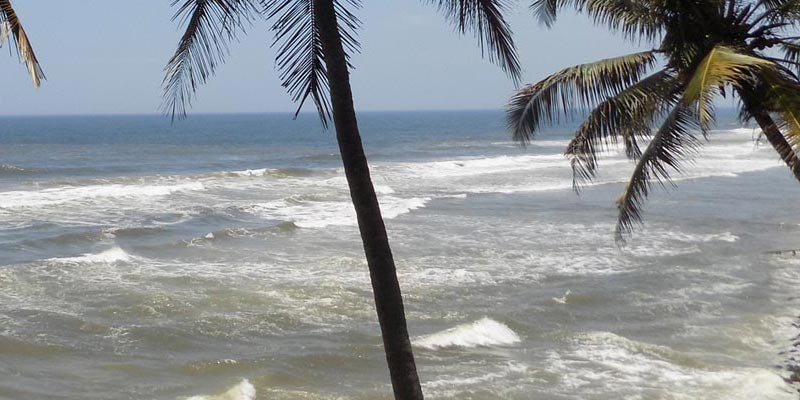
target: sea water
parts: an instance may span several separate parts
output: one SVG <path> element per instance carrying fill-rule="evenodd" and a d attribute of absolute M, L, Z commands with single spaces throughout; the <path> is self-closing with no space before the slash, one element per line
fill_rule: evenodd
<path fill-rule="evenodd" d="M 200 115 L 172 124 L 161 116 L 22 117 L 0 119 L 0 399 L 390 399 L 391 393 L 364 257 L 333 133 L 323 131 L 314 116 L 266 115 Z M 599 176 L 576 196 L 568 160 L 562 155 L 574 124 L 546 130 L 526 148 L 511 142 L 500 111 L 360 114 L 362 133 L 396 261 L 422 386 L 429 399 L 796 399 L 796 389 L 785 383 L 797 318 L 800 257 L 768 253 L 800 247 L 800 186 L 754 129 L 741 126 L 726 112 L 697 155 L 665 190 L 656 189 L 645 206 L 645 224 L 621 247 L 614 242 L 615 203 L 633 167 L 618 147 L 603 150 Z"/>

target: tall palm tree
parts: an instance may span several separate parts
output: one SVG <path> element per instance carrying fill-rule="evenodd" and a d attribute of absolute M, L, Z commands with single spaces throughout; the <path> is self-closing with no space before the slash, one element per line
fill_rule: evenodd
<path fill-rule="evenodd" d="M 25 63 L 34 86 L 38 88 L 45 77 L 41 67 L 25 31 L 12 5 L 10 0 L 0 0 L 0 47 L 7 39 L 11 42 L 20 60 Z"/>
<path fill-rule="evenodd" d="M 333 119 L 337 139 L 370 273 L 375 303 L 395 397 L 399 399 L 423 399 L 407 329 L 402 298 L 392 254 L 360 137 L 349 79 L 350 56 L 360 48 L 356 35 L 360 22 L 353 11 L 361 6 L 359 0 L 175 0 L 172 5 L 179 5 L 175 18 L 185 21 L 187 28 L 166 68 L 163 108 L 175 117 L 184 115 L 198 85 L 205 82 L 224 58 L 229 42 L 261 15 L 272 21 L 271 29 L 275 32 L 276 59 L 283 85 L 298 104 L 298 112 L 309 96 L 314 103 L 324 128 Z M 508 0 L 425 0 L 440 9 L 457 27 L 462 34 L 472 29 L 487 49 L 490 59 L 497 62 L 512 78 L 518 78 L 520 69 L 510 29 L 503 16 Z"/>
<path fill-rule="evenodd" d="M 681 161 L 692 155 L 700 144 L 697 132 L 706 137 L 714 121 L 714 98 L 735 92 L 739 100 L 740 117 L 744 120 L 753 119 L 796 178 L 800 181 L 800 78 L 800 37 L 791 34 L 800 24 L 800 0 L 535 0 L 530 9 L 548 26 L 553 23 L 560 8 L 571 8 L 589 15 L 596 23 L 603 24 L 637 42 L 654 44 L 652 50 L 570 67 L 557 72 L 537 83 L 524 86 L 513 95 L 507 108 L 507 119 L 514 138 L 524 144 L 544 125 L 554 123 L 562 116 L 569 118 L 588 112 L 588 116 L 578 128 L 565 153 L 572 164 L 575 190 L 596 175 L 598 149 L 622 141 L 628 157 L 638 162 L 627 186 L 617 202 L 619 213 L 615 237 L 620 241 L 641 221 L 641 206 L 655 184 L 669 180 L 669 173 L 681 171 Z M 650 140 L 643 151 L 640 146 L 643 140 Z"/>

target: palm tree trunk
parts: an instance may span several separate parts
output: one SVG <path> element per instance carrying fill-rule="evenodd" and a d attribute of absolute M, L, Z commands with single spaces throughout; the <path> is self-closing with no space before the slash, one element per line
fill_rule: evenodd
<path fill-rule="evenodd" d="M 357 218 L 371 278 L 376 309 L 380 325 L 395 398 L 399 400 L 422 400 L 423 396 L 417 373 L 407 328 L 402 297 L 393 258 L 380 208 L 370 176 L 368 164 L 363 149 L 356 118 L 349 79 L 349 72 L 336 17 L 334 0 L 313 0 L 315 18 L 320 34 L 330 89 L 334 124 L 344 168 Z"/>
<path fill-rule="evenodd" d="M 746 108 L 756 121 L 761 128 L 766 138 L 792 172 L 797 180 L 800 181 L 800 161 L 797 154 L 781 132 L 779 128 L 765 107 L 758 101 L 753 99 L 740 89 L 739 93 Z"/>

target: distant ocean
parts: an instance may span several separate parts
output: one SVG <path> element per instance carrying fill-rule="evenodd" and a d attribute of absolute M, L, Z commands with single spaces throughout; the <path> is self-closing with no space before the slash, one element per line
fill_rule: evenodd
<path fill-rule="evenodd" d="M 0 399 L 389 399 L 391 391 L 362 250 L 332 131 L 323 132 L 315 116 L 265 115 L 197 115 L 173 124 L 161 116 L 32 117 L 0 118 Z M 800 256 L 767 254 L 772 250 L 800 248 L 800 187 L 766 143 L 756 144 L 757 130 L 740 126 L 729 113 L 721 112 L 721 121 L 698 156 L 667 190 L 656 190 L 645 208 L 645 223 L 623 248 L 614 244 L 615 202 L 633 167 L 618 148 L 608 148 L 600 161 L 600 176 L 578 196 L 573 192 L 569 163 L 562 154 L 574 124 L 551 129 L 525 148 L 511 142 L 500 111 L 363 113 L 359 120 L 396 259 L 423 388 L 428 399 L 797 399 L 796 389 L 784 383 L 798 313 Z"/>

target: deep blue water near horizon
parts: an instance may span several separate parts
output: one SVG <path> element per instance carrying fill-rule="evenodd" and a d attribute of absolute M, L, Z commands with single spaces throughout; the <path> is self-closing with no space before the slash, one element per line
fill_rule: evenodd
<path fill-rule="evenodd" d="M 0 117 L 0 399 L 389 399 L 390 390 L 363 255 L 333 131 L 323 131 L 315 114 L 302 114 L 296 121 L 288 114 L 194 115 L 173 124 L 165 116 Z M 568 161 L 562 155 L 574 123 L 548 129 L 525 148 L 510 141 L 501 111 L 405 112 L 359 112 L 360 127 L 396 259 L 424 391 L 431 399 L 653 399 L 795 399 L 796 391 L 783 380 L 796 318 L 800 258 L 767 253 L 772 250 L 800 248 L 800 188 L 767 144 L 754 142 L 758 131 L 739 125 L 733 112 L 720 109 L 718 126 L 669 191 L 656 190 L 645 206 L 645 223 L 623 248 L 614 243 L 615 201 L 633 167 L 617 147 L 604 150 L 597 179 L 575 195 Z"/>

